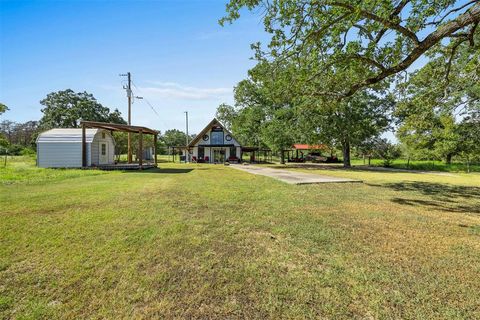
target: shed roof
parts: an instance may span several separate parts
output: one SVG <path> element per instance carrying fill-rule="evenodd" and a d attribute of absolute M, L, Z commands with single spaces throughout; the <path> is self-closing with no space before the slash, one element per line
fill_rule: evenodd
<path fill-rule="evenodd" d="M 40 133 L 37 139 L 37 143 L 41 143 L 64 142 L 69 142 L 82 143 L 82 128 L 56 128 Z M 94 137 L 97 132 L 101 131 L 101 129 L 86 129 L 86 142 L 91 143 Z"/>

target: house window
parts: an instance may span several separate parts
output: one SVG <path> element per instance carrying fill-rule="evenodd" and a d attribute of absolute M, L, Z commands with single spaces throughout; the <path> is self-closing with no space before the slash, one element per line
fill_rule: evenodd
<path fill-rule="evenodd" d="M 101 155 L 106 155 L 106 145 L 104 142 L 101 146 Z"/>
<path fill-rule="evenodd" d="M 237 157 L 236 152 L 236 147 L 230 147 L 230 157 Z"/>
<path fill-rule="evenodd" d="M 106 137 L 106 136 L 105 132 L 102 132 L 102 139 L 105 139 Z"/>
<path fill-rule="evenodd" d="M 214 127 L 213 129 L 212 127 L 211 138 L 211 144 L 214 145 L 219 145 L 224 144 L 224 136 L 223 129 L 220 127 Z"/>
<path fill-rule="evenodd" d="M 204 157 L 204 147 L 198 147 L 198 157 L 199 159 L 203 159 Z"/>

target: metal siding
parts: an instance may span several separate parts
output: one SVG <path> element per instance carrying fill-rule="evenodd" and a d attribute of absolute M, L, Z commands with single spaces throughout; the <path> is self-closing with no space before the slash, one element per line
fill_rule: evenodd
<path fill-rule="evenodd" d="M 82 128 L 56 128 L 58 129 L 53 129 L 40 133 L 36 141 L 37 143 L 48 142 L 82 142 Z M 95 135 L 101 129 L 86 129 L 86 142 L 90 144 L 93 140 Z"/>
<path fill-rule="evenodd" d="M 66 140 L 71 139 L 72 135 L 65 136 L 64 142 L 60 142 L 58 133 L 54 140 L 50 139 L 45 139 L 45 136 L 37 141 L 37 166 L 45 168 L 77 168 L 82 167 L 82 144 L 76 138 L 71 142 L 66 142 Z M 101 139 L 101 130 L 94 129 L 96 134 L 90 136 L 91 143 L 87 142 L 87 146 L 86 150 L 87 154 L 87 166 L 98 165 L 99 161 L 99 140 L 106 141 L 108 144 L 108 159 L 109 163 L 114 163 L 114 139 L 108 131 L 105 131 L 106 135 L 106 140 Z"/>
<path fill-rule="evenodd" d="M 37 144 L 38 153 L 37 156 L 38 166 L 45 168 L 65 168 L 82 167 L 82 148 L 81 143 L 69 143 L 65 142 L 61 143 L 41 143 L 41 142 Z M 90 147 L 90 142 L 87 145 L 87 158 L 89 163 Z"/>

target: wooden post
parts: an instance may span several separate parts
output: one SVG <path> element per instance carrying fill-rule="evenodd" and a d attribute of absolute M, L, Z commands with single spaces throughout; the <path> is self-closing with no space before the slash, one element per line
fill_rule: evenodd
<path fill-rule="evenodd" d="M 143 167 L 143 133 L 141 129 L 139 132 L 139 161 L 140 169 L 144 168 Z"/>
<path fill-rule="evenodd" d="M 156 150 L 157 144 L 157 134 L 155 134 L 154 137 L 154 144 L 153 148 L 154 156 L 154 163 L 156 167 L 157 165 L 157 148 Z"/>
<path fill-rule="evenodd" d="M 84 124 L 82 124 L 82 167 L 87 167 L 87 162 L 86 137 L 86 129 Z"/>

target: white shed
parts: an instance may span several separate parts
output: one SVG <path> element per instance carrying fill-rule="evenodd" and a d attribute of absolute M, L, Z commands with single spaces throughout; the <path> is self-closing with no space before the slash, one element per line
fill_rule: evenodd
<path fill-rule="evenodd" d="M 37 166 L 45 168 L 69 168 L 82 167 L 82 129 L 71 129 L 59 128 L 49 130 L 44 132 L 39 135 L 36 141 L 37 145 Z M 100 129 L 86 129 L 86 142 L 87 166 L 94 166 L 114 163 L 115 142 L 114 139 L 109 131 Z"/>

